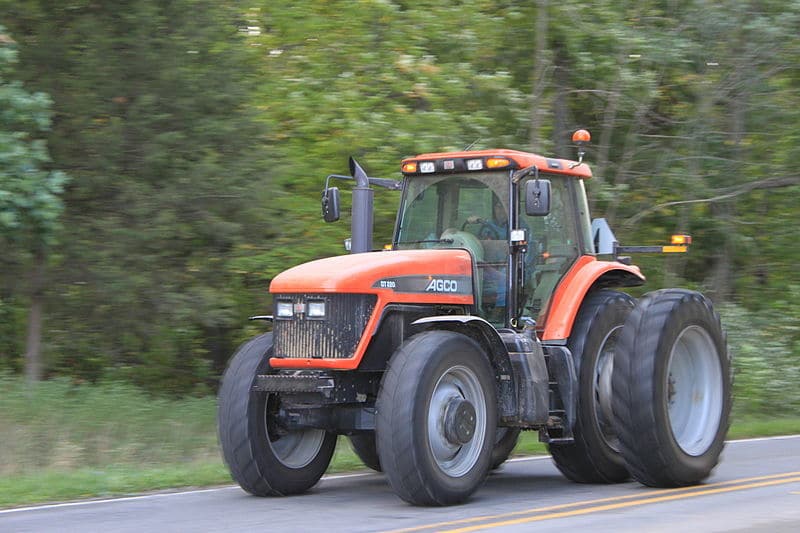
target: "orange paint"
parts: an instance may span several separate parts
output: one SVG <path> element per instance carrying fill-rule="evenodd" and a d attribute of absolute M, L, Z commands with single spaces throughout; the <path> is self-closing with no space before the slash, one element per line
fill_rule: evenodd
<path fill-rule="evenodd" d="M 403 159 L 401 169 L 416 169 L 408 172 L 415 172 L 417 167 L 410 165 L 422 161 L 430 161 L 444 159 L 475 159 L 487 157 L 506 158 L 514 161 L 519 168 L 525 168 L 534 165 L 541 171 L 556 174 L 563 174 L 585 179 L 592 178 L 591 169 L 586 164 L 570 167 L 576 162 L 562 159 L 548 158 L 535 154 L 513 150 L 503 149 L 495 149 L 493 150 L 484 150 L 460 152 L 431 153 L 421 154 L 411 158 Z M 551 163 L 558 163 L 559 168 L 553 168 Z"/>
<path fill-rule="evenodd" d="M 617 262 L 599 261 L 593 256 L 584 255 L 580 257 L 566 274 L 557 287 L 550 301 L 540 337 L 543 341 L 562 340 L 569 337 L 575 319 L 586 294 L 596 280 L 605 274 L 614 271 L 620 271 L 639 278 L 643 283 L 645 279 L 638 267 Z"/>
<path fill-rule="evenodd" d="M 472 261 L 469 252 L 459 249 L 437 249 L 433 250 L 407 250 L 346 255 L 317 260 L 294 267 L 278 275 L 270 285 L 270 292 L 274 294 L 305 293 L 334 293 L 377 294 L 377 302 L 353 357 L 345 359 L 293 358 L 270 358 L 270 365 L 274 368 L 312 368 L 350 370 L 357 368 L 377 328 L 384 309 L 390 303 L 473 305 L 474 299 L 473 294 L 452 294 L 440 292 L 421 293 L 417 292 L 410 293 L 398 292 L 392 289 L 374 287 L 379 280 L 407 276 L 424 276 L 430 279 L 451 276 L 466 276 L 472 278 Z"/>

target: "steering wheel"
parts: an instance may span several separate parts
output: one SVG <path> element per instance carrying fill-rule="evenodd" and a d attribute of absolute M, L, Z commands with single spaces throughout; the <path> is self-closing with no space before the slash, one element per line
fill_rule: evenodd
<path fill-rule="evenodd" d="M 478 225 L 478 231 L 475 233 L 478 238 L 482 240 L 501 240 L 503 239 L 497 227 L 484 219 L 476 217 L 468 217 L 462 225 L 461 231 L 465 231 L 466 225 Z"/>

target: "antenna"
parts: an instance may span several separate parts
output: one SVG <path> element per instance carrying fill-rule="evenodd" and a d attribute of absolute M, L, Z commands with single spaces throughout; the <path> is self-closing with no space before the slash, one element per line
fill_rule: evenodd
<path fill-rule="evenodd" d="M 474 146 L 480 142 L 481 140 L 482 139 L 478 138 L 470 144 L 465 147 L 462 151 L 467 151 L 471 150 Z"/>

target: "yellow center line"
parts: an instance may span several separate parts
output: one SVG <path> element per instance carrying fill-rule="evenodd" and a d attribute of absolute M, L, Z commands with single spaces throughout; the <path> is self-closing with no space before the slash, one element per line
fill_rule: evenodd
<path fill-rule="evenodd" d="M 671 494 L 703 492 L 715 487 L 724 487 L 730 485 L 791 477 L 800 475 L 800 471 L 736 479 L 687 487 L 654 490 L 645 494 L 633 494 L 572 502 L 499 514 L 479 516 L 475 517 L 435 523 L 388 531 L 385 533 L 408 533 L 413 532 L 484 521 L 558 510 L 604 503 L 613 501 L 618 502 L 626 500 L 647 498 L 641 503 L 646 503 L 662 495 Z M 691 493 L 683 497 L 691 497 Z"/>
<path fill-rule="evenodd" d="M 658 497 L 579 509 L 557 513 L 553 513 L 496 522 L 491 522 L 457 529 L 447 530 L 447 533 L 464 533 L 486 529 L 534 522 L 558 518 L 562 518 L 582 515 L 605 511 L 656 503 L 696 497 L 770 486 L 789 483 L 800 482 L 800 477 L 794 477 L 726 487 L 687 493 L 667 495 Z"/>

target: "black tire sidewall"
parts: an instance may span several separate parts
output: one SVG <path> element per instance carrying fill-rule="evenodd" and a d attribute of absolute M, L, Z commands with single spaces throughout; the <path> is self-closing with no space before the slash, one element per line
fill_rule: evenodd
<path fill-rule="evenodd" d="M 492 452 L 490 469 L 494 470 L 500 467 L 509 457 L 518 443 L 519 436 L 521 432 L 520 428 L 508 427 L 498 427 L 496 431 L 503 433 L 499 440 L 495 436 L 495 443 Z"/>
<path fill-rule="evenodd" d="M 375 440 L 376 436 L 374 431 L 356 434 L 348 437 L 354 452 L 367 467 L 378 472 L 382 471 L 377 451 L 377 445 Z"/>
<path fill-rule="evenodd" d="M 599 427 L 595 394 L 595 376 L 601 350 L 610 333 L 620 327 L 616 334 L 618 339 L 627 318 L 634 307 L 635 300 L 626 293 L 607 289 L 599 289 L 588 294 L 577 316 L 567 345 L 572 354 L 577 374 L 577 407 L 576 418 L 573 428 L 574 442 L 570 444 L 556 444 L 549 447 L 556 465 L 565 476 L 574 481 L 585 483 L 615 483 L 630 478 L 623 457 L 608 444 Z"/>
<path fill-rule="evenodd" d="M 672 316 L 679 318 L 665 324 L 661 340 L 658 346 L 652 386 L 654 395 L 654 411 L 659 442 L 670 451 L 668 457 L 672 457 L 671 470 L 675 478 L 687 483 L 692 483 L 705 477 L 716 464 L 723 447 L 728 428 L 728 419 L 731 405 L 730 374 L 730 362 L 727 356 L 726 342 L 717 321 L 705 311 L 704 306 L 692 298 L 680 302 Z M 687 454 L 679 445 L 672 431 L 669 415 L 666 387 L 668 367 L 672 348 L 679 335 L 687 328 L 695 325 L 705 330 L 713 341 L 720 366 L 722 382 L 722 409 L 717 430 L 711 444 L 702 454 L 695 456 Z"/>
<path fill-rule="evenodd" d="M 493 373 L 486 359 L 478 352 L 472 352 L 464 345 L 458 353 L 457 341 L 453 341 L 452 350 L 440 357 L 431 357 L 421 375 L 418 401 L 414 402 L 412 425 L 423 430 L 415 432 L 415 447 L 422 452 L 420 458 L 426 469 L 436 480 L 443 490 L 456 494 L 462 491 L 464 485 L 480 484 L 488 471 L 492 452 L 482 454 L 477 463 L 470 472 L 458 478 L 452 478 L 439 468 L 430 448 L 427 422 L 433 391 L 439 378 L 447 371 L 456 365 L 463 365 L 473 370 L 481 382 L 486 402 L 486 423 L 483 447 L 485 451 L 493 449 L 496 424 L 496 408 L 494 402 L 494 386 L 488 379 Z"/>
<path fill-rule="evenodd" d="M 628 477 L 622 457 L 606 441 L 600 430 L 596 409 L 595 386 L 595 377 L 601 349 L 612 329 L 618 328 L 615 334 L 619 335 L 626 319 L 633 307 L 625 304 L 634 301 L 627 294 L 612 291 L 601 291 L 603 295 L 609 295 L 590 320 L 586 320 L 586 328 L 580 352 L 572 354 L 576 359 L 576 368 L 579 383 L 577 423 L 587 443 L 592 449 L 592 453 L 600 453 L 604 461 L 603 470 L 614 470 L 605 474 L 614 480 L 623 480 Z"/>
<path fill-rule="evenodd" d="M 614 406 L 621 443 L 621 451 L 632 474 L 638 481 L 649 486 L 674 487 L 696 484 L 705 479 L 716 465 L 724 445 L 729 423 L 731 404 L 731 366 L 725 333 L 710 301 L 700 293 L 679 289 L 664 289 L 646 294 L 629 318 L 619 344 L 620 367 L 615 367 L 614 382 Z M 667 382 L 671 352 L 679 335 L 687 328 L 694 326 L 702 328 L 712 340 L 720 366 L 722 385 L 722 402 L 718 426 L 708 449 L 697 455 L 689 455 L 681 448 L 672 432 L 668 411 Z"/>
<path fill-rule="evenodd" d="M 251 391 L 250 412 L 248 418 L 251 423 L 251 430 L 252 434 L 251 445 L 254 458 L 262 475 L 269 478 L 269 483 L 274 491 L 282 495 L 294 494 L 304 492 L 317 483 L 329 465 L 335 448 L 336 435 L 326 432 L 315 457 L 307 464 L 298 468 L 293 468 L 284 464 L 278 459 L 269 443 L 266 425 L 265 409 L 271 395 Z"/>
<path fill-rule="evenodd" d="M 393 356 L 389 364 L 395 368 L 385 375 L 378 401 L 378 420 L 376 430 L 380 462 L 391 484 L 400 497 L 413 504 L 430 505 L 449 505 L 462 502 L 480 486 L 489 471 L 492 450 L 494 446 L 497 412 L 492 368 L 478 344 L 464 335 L 447 331 L 430 331 L 421 333 L 407 340 Z M 460 477 L 452 477 L 440 469 L 430 447 L 427 421 L 433 392 L 440 377 L 455 366 L 465 366 L 475 374 L 483 391 L 485 400 L 486 422 L 480 455 L 470 471 Z M 387 416 L 387 407 L 391 414 Z"/>
<path fill-rule="evenodd" d="M 264 411 L 269 395 L 251 390 L 257 376 L 270 373 L 269 358 L 272 351 L 272 333 L 266 333 L 245 343 L 237 350 L 223 376 L 219 394 L 218 431 L 224 459 L 234 479 L 243 489 L 257 496 L 296 494 L 305 491 L 318 482 L 330 462 L 336 444 L 336 434 L 326 433 L 316 458 L 301 468 L 290 468 L 277 459 L 268 441 Z"/>

